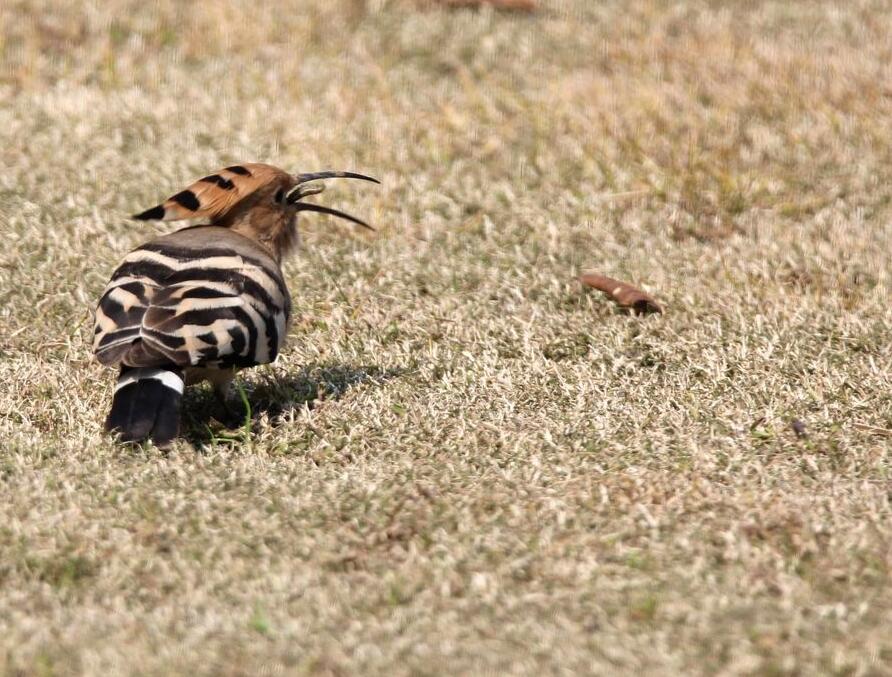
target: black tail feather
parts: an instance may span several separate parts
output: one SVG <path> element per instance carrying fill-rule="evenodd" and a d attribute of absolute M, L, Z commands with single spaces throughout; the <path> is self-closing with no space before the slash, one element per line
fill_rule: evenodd
<path fill-rule="evenodd" d="M 119 432 L 121 441 L 136 442 L 150 439 L 158 446 L 167 445 L 177 437 L 179 432 L 179 413 L 184 383 L 182 371 L 174 367 L 152 368 L 125 368 L 121 370 L 111 409 L 106 422 L 106 430 Z"/>

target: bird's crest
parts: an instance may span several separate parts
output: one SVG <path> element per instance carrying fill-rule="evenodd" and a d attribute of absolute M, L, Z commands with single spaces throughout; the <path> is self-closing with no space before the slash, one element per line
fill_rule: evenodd
<path fill-rule="evenodd" d="M 273 166 L 260 163 L 246 163 L 227 167 L 200 179 L 160 204 L 133 216 L 134 219 L 171 221 L 183 219 L 206 218 L 214 220 L 225 214 L 236 204 L 263 186 L 278 182 L 285 187 L 293 183 L 293 179 L 285 172 Z"/>
<path fill-rule="evenodd" d="M 240 202 L 262 188 L 274 185 L 281 189 L 282 201 L 292 205 L 299 211 L 313 211 L 340 217 L 369 228 L 368 224 L 357 218 L 334 209 L 313 204 L 301 202 L 302 198 L 322 192 L 322 185 L 302 185 L 312 181 L 334 178 L 345 178 L 360 179 L 380 183 L 374 178 L 353 172 L 341 171 L 325 171 L 292 175 L 274 166 L 261 163 L 242 163 L 224 168 L 200 179 L 160 204 L 133 216 L 134 219 L 170 221 L 185 219 L 209 218 L 212 223 L 225 216 Z"/>

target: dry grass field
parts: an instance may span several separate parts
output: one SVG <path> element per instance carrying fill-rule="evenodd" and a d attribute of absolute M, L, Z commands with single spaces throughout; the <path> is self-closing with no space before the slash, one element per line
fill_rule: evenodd
<path fill-rule="evenodd" d="M 536 13 L 420 7 L 406 0 L 234 2 L 8 0 L 0 15 L 0 675 L 288 675 L 581 674 L 892 675 L 892 8 L 886 1 L 542 0 Z M 101 431 L 115 378 L 90 358 L 91 313 L 119 257 L 143 240 L 177 226 L 127 219 L 217 167 L 251 159 L 297 170 L 352 169 L 378 176 L 382 187 L 335 181 L 318 201 L 369 218 L 378 228 L 370 235 L 317 214 L 302 218 L 303 248 L 285 267 L 296 309 L 288 347 L 277 363 L 239 379 L 254 409 L 250 425 L 227 431 L 216 423 L 209 389 L 188 396 L 184 439 L 169 450 L 119 447 Z M 575 279 L 588 269 L 640 284 L 666 305 L 663 316 L 629 317 Z"/>

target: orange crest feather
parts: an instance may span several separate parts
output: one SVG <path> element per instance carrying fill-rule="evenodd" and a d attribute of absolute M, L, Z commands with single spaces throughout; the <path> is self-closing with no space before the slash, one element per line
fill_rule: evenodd
<path fill-rule="evenodd" d="M 200 179 L 162 203 L 134 216 L 134 219 L 171 221 L 183 219 L 206 218 L 214 220 L 224 215 L 237 203 L 263 186 L 290 176 L 272 165 L 257 163 L 245 163 L 227 167 Z"/>

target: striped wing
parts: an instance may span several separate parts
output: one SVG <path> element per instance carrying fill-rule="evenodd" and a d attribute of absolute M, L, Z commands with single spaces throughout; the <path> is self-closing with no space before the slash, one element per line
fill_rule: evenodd
<path fill-rule="evenodd" d="M 121 364 L 133 367 L 168 365 L 228 368 L 252 366 L 273 361 L 284 341 L 290 309 L 290 298 L 277 266 L 270 260 L 225 248 L 179 246 L 163 239 L 134 250 L 124 260 L 105 289 L 96 312 L 93 348 L 98 360 L 106 365 Z"/>
<path fill-rule="evenodd" d="M 288 174 L 273 166 L 260 163 L 246 163 L 227 167 L 200 179 L 162 203 L 132 217 L 141 220 L 157 220 L 170 221 L 182 219 L 207 218 L 213 220 L 226 213 L 237 203 L 261 187 L 278 181 L 285 187 L 291 186 L 292 181 Z"/>

